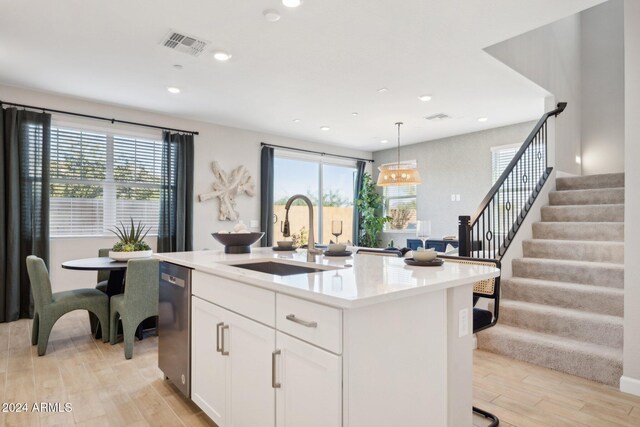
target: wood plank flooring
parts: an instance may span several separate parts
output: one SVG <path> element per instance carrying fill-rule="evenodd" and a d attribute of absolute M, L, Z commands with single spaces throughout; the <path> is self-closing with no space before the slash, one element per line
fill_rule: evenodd
<path fill-rule="evenodd" d="M 135 342 L 133 360 L 124 359 L 122 343 L 114 346 L 91 339 L 87 314 L 79 311 L 64 316 L 54 327 L 46 356 L 38 357 L 35 348 L 30 345 L 30 319 L 0 324 L 0 402 L 27 402 L 72 403 L 73 412 L 0 413 L 0 426 L 52 426 L 56 425 L 109 426 L 215 426 L 194 404 L 179 395 L 176 389 L 163 380 L 162 374 L 157 367 L 157 337 L 153 336 Z M 613 388 L 490 353 L 476 350 L 474 358 L 474 404 L 497 415 L 501 420 L 501 426 L 573 426 L 640 426 L 640 398 L 622 393 Z"/>

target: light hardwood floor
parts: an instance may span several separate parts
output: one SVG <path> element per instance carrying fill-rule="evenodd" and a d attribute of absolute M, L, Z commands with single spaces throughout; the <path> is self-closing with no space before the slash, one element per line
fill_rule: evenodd
<path fill-rule="evenodd" d="M 73 411 L 69 413 L 0 413 L 0 426 L 26 425 L 41 426 L 65 425 L 106 426 L 213 426 L 206 416 L 165 381 L 157 366 L 157 338 L 152 336 L 135 343 L 133 360 L 125 360 L 121 343 L 114 346 L 94 340 L 89 335 L 89 324 L 86 312 L 74 312 L 60 319 L 53 330 L 46 356 L 38 357 L 35 348 L 30 345 L 30 319 L 0 324 L 0 402 L 49 402 L 72 403 Z M 502 426 L 640 426 L 640 398 L 622 393 L 610 387 L 482 351 L 476 351 L 474 358 L 474 404 L 499 416 Z"/>

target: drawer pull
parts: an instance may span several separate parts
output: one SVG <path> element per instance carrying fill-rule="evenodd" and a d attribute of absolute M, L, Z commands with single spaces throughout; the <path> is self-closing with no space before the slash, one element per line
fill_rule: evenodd
<path fill-rule="evenodd" d="M 318 325 L 318 323 L 314 321 L 307 321 L 297 318 L 294 314 L 290 314 L 286 316 L 287 320 L 300 324 L 306 327 L 312 328 L 316 328 Z"/>
<path fill-rule="evenodd" d="M 281 384 L 277 382 L 276 381 L 276 356 L 281 354 L 281 350 L 276 350 L 272 352 L 272 388 L 281 388 Z"/>
<path fill-rule="evenodd" d="M 225 323 L 221 322 L 216 325 L 216 352 L 222 352 L 222 348 L 220 344 L 220 327 L 224 325 L 224 324 Z"/>

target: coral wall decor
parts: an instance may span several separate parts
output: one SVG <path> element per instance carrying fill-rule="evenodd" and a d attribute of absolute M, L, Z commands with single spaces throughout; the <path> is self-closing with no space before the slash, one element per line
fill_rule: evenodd
<path fill-rule="evenodd" d="M 235 198 L 239 195 L 245 194 L 251 197 L 255 196 L 255 185 L 252 178 L 244 165 L 239 166 L 233 170 L 228 174 L 220 168 L 218 162 L 214 161 L 211 164 L 214 177 L 213 187 L 213 191 L 199 195 L 199 201 L 201 202 L 218 197 L 219 201 L 219 215 L 218 219 L 222 221 L 226 220 L 235 221 L 239 220 L 239 214 L 236 209 L 236 203 Z"/>

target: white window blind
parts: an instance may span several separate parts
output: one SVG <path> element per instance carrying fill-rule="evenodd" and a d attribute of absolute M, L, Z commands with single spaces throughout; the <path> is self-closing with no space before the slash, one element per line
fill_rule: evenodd
<path fill-rule="evenodd" d="M 53 237 L 107 235 L 116 224 L 129 222 L 131 218 L 151 227 L 150 234 L 157 234 L 159 215 L 159 200 L 161 172 L 161 142 L 151 140 L 80 129 L 51 127 L 51 201 L 50 232 Z"/>
<path fill-rule="evenodd" d="M 517 152 L 521 146 L 518 145 L 510 145 L 506 146 L 495 147 L 491 148 L 492 158 L 492 182 L 494 183 L 498 180 Z"/>

